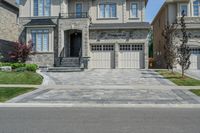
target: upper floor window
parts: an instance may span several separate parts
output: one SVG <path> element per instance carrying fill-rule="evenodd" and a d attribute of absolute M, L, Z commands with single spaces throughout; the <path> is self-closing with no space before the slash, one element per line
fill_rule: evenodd
<path fill-rule="evenodd" d="M 131 3 L 130 8 L 130 14 L 131 18 L 137 18 L 138 16 L 138 3 Z"/>
<path fill-rule="evenodd" d="M 100 15 L 99 13 L 100 18 L 116 18 L 117 17 L 116 4 L 112 3 L 112 4 L 107 3 L 105 4 L 101 4 L 99 5 L 100 11 Z"/>
<path fill-rule="evenodd" d="M 48 52 L 49 50 L 49 30 L 47 29 L 42 30 L 42 29 L 40 30 L 31 30 L 31 34 L 33 45 L 33 50 L 39 52 Z"/>
<path fill-rule="evenodd" d="M 76 17 L 78 18 L 82 16 L 82 3 L 76 3 Z"/>
<path fill-rule="evenodd" d="M 200 0 L 195 0 L 193 3 L 193 16 L 200 16 Z"/>
<path fill-rule="evenodd" d="M 181 16 L 183 12 L 186 17 L 188 14 L 188 5 L 186 4 L 181 4 L 180 7 L 180 14 Z"/>
<path fill-rule="evenodd" d="M 51 12 L 51 0 L 34 0 L 34 3 L 33 7 L 34 5 L 33 10 L 34 10 L 33 13 L 34 16 L 50 16 Z"/>

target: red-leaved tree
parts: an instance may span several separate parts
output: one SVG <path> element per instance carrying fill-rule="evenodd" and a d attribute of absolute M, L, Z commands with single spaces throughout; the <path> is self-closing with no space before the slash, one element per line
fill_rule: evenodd
<path fill-rule="evenodd" d="M 19 42 L 15 42 L 13 46 L 13 49 L 10 53 L 9 51 L 9 56 L 11 59 L 12 60 L 17 62 L 21 62 L 24 63 L 27 59 L 32 50 L 32 41 L 29 41 L 28 44 L 22 43 L 18 41 Z"/>

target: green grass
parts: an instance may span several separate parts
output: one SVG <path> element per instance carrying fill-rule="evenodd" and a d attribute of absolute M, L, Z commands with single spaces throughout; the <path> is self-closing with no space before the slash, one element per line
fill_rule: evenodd
<path fill-rule="evenodd" d="M 198 90 L 190 90 L 190 91 L 198 96 L 200 96 L 200 89 Z"/>
<path fill-rule="evenodd" d="M 39 85 L 42 83 L 43 77 L 40 75 L 36 73 L 32 72 L 1 72 L 0 70 L 0 84 L 24 84 Z"/>
<path fill-rule="evenodd" d="M 1 103 L 6 101 L 15 97 L 31 91 L 35 90 L 35 88 L 5 88 L 1 87 L 0 90 L 0 101 Z"/>
<path fill-rule="evenodd" d="M 176 72 L 172 73 L 171 71 L 165 70 L 158 70 L 155 72 L 157 72 L 164 77 L 169 80 L 176 84 L 176 85 L 181 86 L 200 86 L 200 80 L 198 80 L 191 78 L 187 76 L 186 75 L 183 79 L 180 73 Z"/>

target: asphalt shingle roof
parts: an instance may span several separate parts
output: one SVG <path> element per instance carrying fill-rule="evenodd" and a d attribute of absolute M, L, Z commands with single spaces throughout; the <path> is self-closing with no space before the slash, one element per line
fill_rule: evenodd
<path fill-rule="evenodd" d="M 50 19 L 33 19 L 28 23 L 23 26 L 38 26 L 40 25 L 45 26 L 43 25 L 48 26 L 55 26 L 56 24 Z"/>

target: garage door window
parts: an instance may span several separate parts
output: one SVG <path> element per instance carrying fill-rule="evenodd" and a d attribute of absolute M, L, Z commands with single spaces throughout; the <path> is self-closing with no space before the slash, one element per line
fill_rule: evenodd
<path fill-rule="evenodd" d="M 114 46 L 112 45 L 92 45 L 91 48 L 92 51 L 113 51 L 114 50 Z"/>
<path fill-rule="evenodd" d="M 140 44 L 130 44 L 128 45 L 120 45 L 120 51 L 139 51 L 143 50 L 143 46 Z"/>
<path fill-rule="evenodd" d="M 120 45 L 120 51 L 130 51 L 131 49 L 131 45 Z"/>
<path fill-rule="evenodd" d="M 192 48 L 190 49 L 192 54 L 200 54 L 200 48 Z"/>

